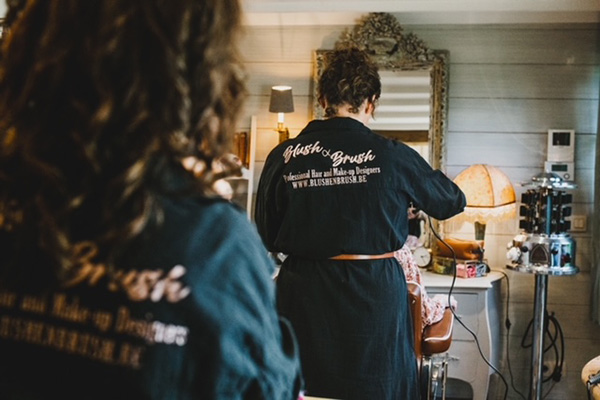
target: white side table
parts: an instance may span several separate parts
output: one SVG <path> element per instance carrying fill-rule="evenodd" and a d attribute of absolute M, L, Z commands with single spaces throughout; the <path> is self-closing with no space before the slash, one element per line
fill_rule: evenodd
<path fill-rule="evenodd" d="M 500 281 L 503 276 L 500 272 L 492 271 L 484 277 L 476 278 L 456 278 L 452 294 L 457 301 L 457 315 L 467 327 L 477 335 L 483 353 L 494 367 L 499 368 L 500 352 L 501 347 L 500 330 L 501 294 Z M 489 378 L 493 371 L 480 356 L 475 339 L 459 322 L 455 320 L 452 343 L 448 352 L 451 358 L 448 368 L 448 377 L 459 379 L 470 384 L 473 391 L 473 400 L 483 400 L 487 398 Z M 452 276 L 421 271 L 424 285 L 429 295 L 440 294 L 447 294 L 452 282 Z"/>

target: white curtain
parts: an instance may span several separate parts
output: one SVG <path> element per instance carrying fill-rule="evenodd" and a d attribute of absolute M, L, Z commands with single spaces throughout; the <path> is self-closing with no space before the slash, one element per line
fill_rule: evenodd
<path fill-rule="evenodd" d="M 600 101 L 599 99 L 598 122 L 598 127 L 596 135 L 595 167 L 594 176 L 594 205 L 592 215 L 592 263 L 591 270 L 593 287 L 592 294 L 592 317 L 595 322 L 600 324 Z"/>

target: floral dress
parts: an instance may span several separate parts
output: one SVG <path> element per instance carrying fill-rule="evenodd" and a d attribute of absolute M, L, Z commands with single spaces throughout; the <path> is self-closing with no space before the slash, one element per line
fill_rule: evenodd
<path fill-rule="evenodd" d="M 421 274 L 418 266 L 409 247 L 405 244 L 401 249 L 395 251 L 394 256 L 402 266 L 407 282 L 415 282 L 421 286 L 422 308 L 422 317 L 423 327 L 430 325 L 439 321 L 443 318 L 444 311 L 448 304 L 448 297 L 444 294 L 438 294 L 431 297 L 428 295 L 422 282 Z M 456 302 L 452 298 L 452 306 L 456 309 Z"/>

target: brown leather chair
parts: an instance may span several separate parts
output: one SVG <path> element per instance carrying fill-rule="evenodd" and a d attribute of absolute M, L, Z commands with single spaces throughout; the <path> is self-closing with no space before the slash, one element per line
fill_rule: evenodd
<path fill-rule="evenodd" d="M 450 309 L 446 309 L 442 320 L 431 325 L 426 326 L 423 330 L 421 307 L 422 309 L 421 286 L 414 282 L 408 282 L 409 299 L 413 322 L 414 340 L 414 347 L 418 362 L 421 393 L 421 400 L 445 399 L 445 393 L 447 370 L 447 356 L 441 354 L 446 353 L 450 346 L 452 341 L 452 332 L 454 320 L 454 315 Z"/>

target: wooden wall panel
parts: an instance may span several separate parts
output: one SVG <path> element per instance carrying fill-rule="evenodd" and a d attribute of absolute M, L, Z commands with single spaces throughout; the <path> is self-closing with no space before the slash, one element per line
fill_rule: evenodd
<path fill-rule="evenodd" d="M 546 159 L 547 143 L 547 132 L 531 133 L 489 133 L 467 132 L 450 132 L 447 136 L 446 155 L 448 165 L 454 167 L 458 166 L 465 167 L 472 164 L 485 163 L 491 164 L 501 168 L 517 166 L 523 168 L 543 168 Z M 592 169 L 595 161 L 595 147 L 596 135 L 575 134 L 575 173 L 577 177 L 577 171 L 583 169 Z M 489 153 L 490 148 L 495 150 Z"/>
<path fill-rule="evenodd" d="M 449 93 L 452 98 L 504 98 L 513 99 L 517 98 L 526 99 L 536 98 L 549 99 L 598 99 L 598 82 L 600 82 L 600 68 L 596 65 L 570 65 L 564 64 L 558 65 L 536 64 L 461 64 L 453 63 L 451 67 Z"/>
<path fill-rule="evenodd" d="M 246 63 L 248 78 L 247 86 L 250 94 L 262 94 L 269 95 L 271 87 L 275 85 L 288 85 L 293 87 L 293 96 L 306 96 L 311 95 L 310 87 L 313 65 L 311 61 L 288 63 L 284 63 L 272 62 L 258 62 Z"/>
<path fill-rule="evenodd" d="M 578 99 L 546 99 L 542 98 L 522 99 L 494 98 L 451 98 L 449 102 L 448 123 L 448 130 L 452 132 L 503 132 L 507 133 L 520 132 L 545 132 L 549 129 L 573 129 L 578 133 L 596 133 L 597 128 L 598 100 Z"/>
<path fill-rule="evenodd" d="M 247 27 L 245 36 L 241 44 L 242 55 L 249 62 L 279 62 L 283 63 L 296 62 L 311 62 L 313 57 L 313 51 L 320 48 L 331 49 L 345 27 L 341 26 L 295 26 L 290 28 L 280 27 Z"/>
<path fill-rule="evenodd" d="M 543 167 L 545 159 L 546 145 L 544 141 L 548 134 L 538 133 L 523 134 L 519 133 L 492 133 L 470 132 L 449 132 L 446 146 L 448 167 L 446 172 L 451 173 L 451 168 L 459 167 L 464 168 L 473 164 L 490 164 L 501 168 L 515 166 L 527 168 L 534 168 Z M 490 152 L 491 147 L 494 151 Z"/>
<path fill-rule="evenodd" d="M 466 64 L 531 64 L 540 65 L 563 64 L 596 65 L 600 64 L 600 55 L 598 51 L 600 40 L 597 25 L 592 24 L 554 25 L 543 25 L 479 25 L 469 26 L 461 25 L 439 26 L 405 26 L 405 30 L 415 33 L 431 48 L 450 50 L 451 63 Z"/>

